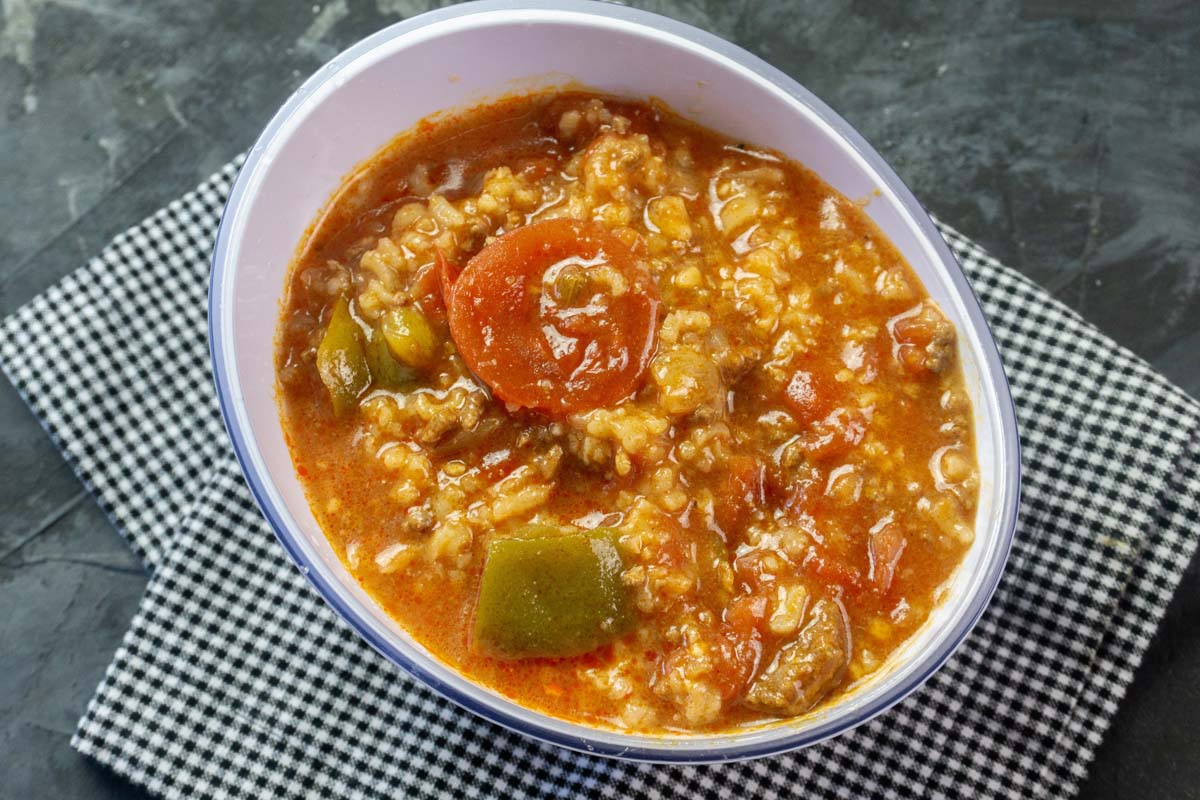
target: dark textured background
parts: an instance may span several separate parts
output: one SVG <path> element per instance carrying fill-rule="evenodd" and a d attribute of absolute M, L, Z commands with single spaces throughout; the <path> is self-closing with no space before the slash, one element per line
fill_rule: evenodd
<path fill-rule="evenodd" d="M 1037 281 L 1193 393 L 1200 390 L 1200 3 L 1167 0 L 1145 3 L 1078 0 L 1001 0 L 968 4 L 837 2 L 659 2 L 635 3 L 732 38 L 791 74 L 839 110 L 882 152 L 931 210 Z M 338 0 L 320 4 L 266 0 L 242 4 L 160 0 L 0 0 L 0 315 L 9 312 L 102 248 L 109 238 L 192 186 L 248 145 L 292 88 L 335 52 L 390 21 L 425 10 L 429 3 L 406 0 Z M 135 610 L 147 577 L 5 381 L 0 383 L 0 796 L 72 798 L 136 797 L 140 794 L 69 750 L 68 738 Z M 1194 563 L 1092 769 L 1084 797 L 1200 797 L 1200 568 Z"/>

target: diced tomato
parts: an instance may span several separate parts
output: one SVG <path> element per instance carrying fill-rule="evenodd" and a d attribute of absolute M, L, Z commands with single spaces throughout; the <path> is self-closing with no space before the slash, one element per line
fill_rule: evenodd
<path fill-rule="evenodd" d="M 941 372 L 949 361 L 954 349 L 954 328 L 932 302 L 926 301 L 891 320 L 889 326 L 893 341 L 893 352 L 896 359 L 906 372 L 917 377 L 922 377 Z"/>
<path fill-rule="evenodd" d="M 725 621 L 732 629 L 739 631 L 748 631 L 757 627 L 766 616 L 767 600 L 765 596 L 752 594 L 745 594 L 736 596 L 730 603 L 725 614 Z"/>
<path fill-rule="evenodd" d="M 639 387 L 656 348 L 660 305 L 658 289 L 652 277 L 628 248 L 599 224 L 559 218 L 520 227 L 504 235 L 475 255 L 452 283 L 447 304 L 452 337 L 468 366 L 499 398 L 514 405 L 557 414 L 610 405 L 632 394 Z M 574 296 L 571 300 L 558 299 L 546 273 L 554 268 Z M 565 282 L 565 267 L 573 267 L 576 280 Z M 611 287 L 614 274 L 623 284 L 618 290 Z M 604 272 L 592 272 L 601 265 L 610 268 Z"/>
<path fill-rule="evenodd" d="M 447 317 L 443 296 L 443 292 L 437 264 L 424 266 L 414 277 L 413 284 L 417 298 L 417 302 L 426 317 L 437 322 L 445 322 Z M 439 261 L 443 260 L 439 251 L 438 256 Z"/>
<path fill-rule="evenodd" d="M 739 455 L 730 458 L 722 492 L 716 499 L 714 510 L 717 522 L 728 538 L 739 537 L 754 508 L 765 507 L 765 467 L 751 456 Z"/>
<path fill-rule="evenodd" d="M 805 445 L 806 454 L 814 461 L 826 461 L 846 455 L 852 448 L 861 442 L 866 430 L 866 421 L 858 411 L 839 408 L 814 425 Z"/>
<path fill-rule="evenodd" d="M 448 303 L 454 284 L 461 272 L 460 268 L 456 265 L 451 264 L 439 249 L 436 255 L 435 268 L 445 308 Z"/>
<path fill-rule="evenodd" d="M 869 568 L 868 579 L 874 588 L 881 593 L 888 592 L 894 579 L 896 568 L 906 546 L 907 541 L 898 525 L 886 524 L 882 528 L 871 534 L 868 542 Z"/>
<path fill-rule="evenodd" d="M 743 636 L 727 633 L 724 657 L 717 667 L 718 685 L 724 700 L 728 701 L 742 694 L 756 671 L 762 654 L 762 634 L 757 629 Z"/>
<path fill-rule="evenodd" d="M 836 383 L 813 371 L 801 369 L 795 372 L 784 391 L 784 400 L 794 419 L 803 426 L 808 426 L 826 416 L 831 410 L 839 394 Z"/>
<path fill-rule="evenodd" d="M 924 347 L 932 343 L 935 333 L 935 327 L 923 314 L 898 319 L 893 326 L 892 330 L 896 343 Z"/>
<path fill-rule="evenodd" d="M 815 578 L 828 585 L 841 586 L 844 590 L 856 593 L 864 589 L 864 582 L 860 570 L 830 554 L 812 549 L 803 562 L 803 568 Z"/>
<path fill-rule="evenodd" d="M 740 694 L 753 676 L 762 654 L 762 633 L 761 626 L 766 616 L 767 602 L 766 597 L 761 595 L 740 595 L 731 602 L 721 628 L 723 641 L 718 641 L 720 657 L 717 664 L 718 684 L 724 699 L 728 700 Z"/>

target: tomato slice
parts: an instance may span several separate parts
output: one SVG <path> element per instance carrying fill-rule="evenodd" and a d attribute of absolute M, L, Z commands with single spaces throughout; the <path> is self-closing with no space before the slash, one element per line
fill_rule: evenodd
<path fill-rule="evenodd" d="M 632 394 L 640 384 L 657 345 L 660 303 L 657 285 L 627 246 L 597 223 L 555 219 L 528 225 L 503 235 L 472 258 L 457 277 L 442 266 L 443 281 L 452 282 L 447 304 L 451 334 L 467 366 L 501 399 L 513 405 L 559 414 L 610 405 Z"/>

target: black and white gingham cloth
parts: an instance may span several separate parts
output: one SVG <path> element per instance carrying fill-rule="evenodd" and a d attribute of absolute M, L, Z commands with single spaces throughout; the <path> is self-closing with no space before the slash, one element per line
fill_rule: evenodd
<path fill-rule="evenodd" d="M 72 739 L 77 749 L 162 797 L 705 797 L 1068 797 L 1078 785 L 1200 537 L 1200 406 L 1134 356 L 1110 342 L 1064 306 L 951 230 L 942 229 L 982 300 L 1005 359 L 1018 409 L 1024 457 L 1023 503 L 1012 558 L 998 592 L 978 627 L 936 677 L 899 706 L 848 735 L 797 753 L 730 766 L 669 767 L 608 761 L 541 745 L 473 717 L 391 667 L 341 622 L 291 565 L 256 509 L 226 442 L 210 382 L 205 322 L 208 252 L 237 163 L 119 237 L 97 258 L 2 323 L 0 363 L 109 515 L 154 573 L 141 609 Z"/>

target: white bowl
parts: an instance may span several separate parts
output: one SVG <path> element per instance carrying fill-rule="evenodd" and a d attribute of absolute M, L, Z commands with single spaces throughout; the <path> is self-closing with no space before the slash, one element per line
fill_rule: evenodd
<path fill-rule="evenodd" d="M 892 170 L 848 124 L 800 85 L 754 56 L 712 35 L 657 15 L 606 4 L 567 1 L 523 4 L 479 2 L 433 12 L 389 27 L 341 53 L 305 82 L 273 118 L 249 154 L 229 198 L 214 250 L 210 291 L 210 336 L 215 378 L 228 431 L 252 492 L 288 553 L 328 603 L 383 655 L 453 701 L 499 724 L 559 745 L 601 754 L 656 761 L 697 762 L 752 757 L 806 746 L 862 723 L 912 692 L 946 660 L 980 616 L 1001 575 L 1014 529 L 1018 496 L 1018 442 L 1013 407 L 999 357 L 976 299 L 930 219 Z M 286 446 L 276 399 L 274 352 L 277 319 L 289 263 L 305 231 L 348 171 L 425 116 L 511 92 L 560 85 L 570 80 L 618 96 L 657 97 L 694 121 L 741 140 L 778 150 L 813 170 L 848 198 L 872 196 L 866 211 L 901 252 L 960 333 L 960 355 L 974 408 L 981 486 L 974 542 L 943 601 L 923 627 L 863 686 L 826 708 L 798 719 L 744 732 L 715 735 L 639 735 L 592 728 L 531 711 L 473 682 L 433 657 L 367 595 L 335 555 L 308 507 Z"/>

